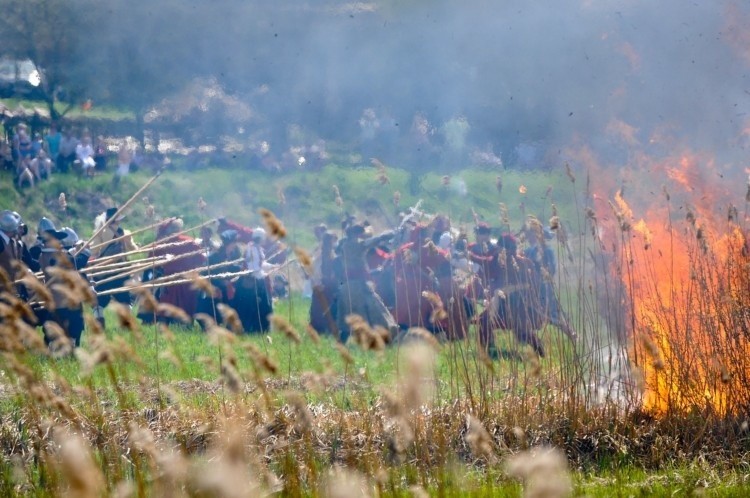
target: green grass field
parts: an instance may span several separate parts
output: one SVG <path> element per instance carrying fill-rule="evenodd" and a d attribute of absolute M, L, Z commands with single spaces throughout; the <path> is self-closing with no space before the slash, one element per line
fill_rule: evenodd
<path fill-rule="evenodd" d="M 387 444 L 379 440 L 383 396 L 409 377 L 408 344 L 389 346 L 383 353 L 364 351 L 352 344 L 347 350 L 351 360 L 346 361 L 331 338 L 322 337 L 318 343 L 304 332 L 308 300 L 296 296 L 276 303 L 275 314 L 287 317 L 300 333 L 300 344 L 276 330 L 262 335 L 221 339 L 196 327 L 173 327 L 167 331 L 151 326 L 132 331 L 108 326 L 105 348 L 94 332 L 87 330 L 79 360 L 72 357 L 54 359 L 34 353 L 17 354 L 15 359 L 28 367 L 37 383 L 62 396 L 77 420 L 84 419 L 84 433 L 94 429 L 104 440 L 98 451 L 112 471 L 107 480 L 131 479 L 148 491 L 154 483 L 149 473 L 113 459 L 121 445 L 125 421 L 149 427 L 155 438 L 176 446 L 193 458 L 202 459 L 218 421 L 229 414 L 243 418 L 243 410 L 256 411 L 258 402 L 269 404 L 262 412 L 275 413 L 275 424 L 294 424 L 294 397 L 302 394 L 315 419 L 316 444 L 303 437 L 293 446 L 268 451 L 279 454 L 268 465 L 282 480 L 291 477 L 285 458 L 300 459 L 296 465 L 314 465 L 322 475 L 330 463 L 319 445 L 333 444 L 344 435 L 371 438 L 361 444 L 340 441 L 339 458 L 345 462 L 360 450 L 364 460 L 352 465 L 361 471 L 388 463 L 367 482 L 383 496 L 419 496 L 420 489 L 434 496 L 520 496 L 525 488 L 509 474 L 507 461 L 532 442 L 511 440 L 513 425 L 542 442 L 565 444 L 564 438 L 577 437 L 595 427 L 596 437 L 623 437 L 596 416 L 581 414 L 580 428 L 557 431 L 535 426 L 511 414 L 492 411 L 513 409 L 528 415 L 528 422 L 539 420 L 540 408 L 515 405 L 519 401 L 556 403 L 552 383 L 561 362 L 560 354 L 541 361 L 540 372 L 534 373 L 532 363 L 496 362 L 491 370 L 476 364 L 468 369 L 469 380 L 457 380 L 456 356 L 474 364 L 476 356 L 472 342 L 441 345 L 437 353 L 434 373 L 429 379 L 429 407 L 445 416 L 459 417 L 456 403 L 477 414 L 485 407 L 484 419 L 496 442 L 492 459 L 474 456 L 459 444 L 462 420 L 436 422 L 428 412 L 420 422 L 445 429 L 444 453 L 431 466 L 417 461 L 421 446 L 436 444 L 428 433 L 418 436 L 402 461 L 392 461 Z M 748 488 L 744 467 L 671 453 L 655 467 L 643 467 L 646 459 L 610 448 L 596 457 L 575 455 L 569 477 L 575 496 L 744 496 Z M 66 408 L 58 412 L 16 385 L 25 385 L 14 368 L 2 368 L 0 410 L 3 419 L 2 440 L 7 450 L 0 463 L 2 496 L 55 496 L 31 464 L 21 473 L 18 466 L 24 450 L 33 448 L 33 416 L 63 424 Z M 282 488 L 281 496 L 318 496 L 310 476 L 298 475 L 297 488 Z M 259 372 L 250 348 L 265 355 L 277 366 L 274 372 Z M 221 366 L 229 357 L 241 379 L 239 388 L 233 388 Z M 113 357 L 92 366 L 92 357 L 106 348 Z M 326 419 L 330 417 L 346 420 L 344 429 Z M 471 409 L 466 400 L 474 395 L 479 408 Z M 467 392 L 484 385 L 486 395 Z M 300 457 L 302 451 L 314 451 L 315 457 Z M 116 315 L 108 313 L 108 323 L 116 323 Z M 549 331 L 545 338 L 549 341 L 557 332 Z M 363 420 L 371 416 L 374 427 Z M 567 451 L 576 452 L 574 443 Z M 602 441 L 603 448 L 612 442 Z"/>
<path fill-rule="evenodd" d="M 275 303 L 275 314 L 290 322 L 296 333 L 237 336 L 222 328 L 206 332 L 197 327 L 119 326 L 114 310 L 108 310 L 106 331 L 99 333 L 90 324 L 76 357 L 52 358 L 38 344 L 41 332 L 2 326 L 0 385 L 0 496 L 524 496 L 747 496 L 750 440 L 744 415 L 718 417 L 702 408 L 655 417 L 620 399 L 599 400 L 596 391 L 604 342 L 599 330 L 602 319 L 594 310 L 593 282 L 573 273 L 560 279 L 565 301 L 583 338 L 575 347 L 551 326 L 539 332 L 550 353 L 541 359 L 521 347 L 518 360 L 491 362 L 477 353 L 474 339 L 443 344 L 417 339 L 388 346 L 382 351 L 366 351 L 354 344 L 341 349 L 331 337 L 318 338 L 306 332 L 309 302 L 297 293 Z M 445 181 L 439 174 L 425 175 L 419 195 L 408 195 L 407 172 L 388 167 L 388 182 L 379 181 L 376 168 L 328 165 L 317 171 L 299 170 L 286 174 L 251 171 L 240 167 L 183 172 L 178 161 L 132 206 L 125 225 L 133 229 L 153 222 L 145 215 L 150 204 L 159 216 L 182 215 L 188 227 L 220 215 L 251 225 L 259 224 L 258 208 L 270 208 L 286 224 L 289 244 L 311 248 L 311 226 L 324 221 L 334 228 L 345 212 L 371 219 L 378 229 L 392 227 L 399 213 L 422 198 L 425 212 L 449 214 L 456 224 L 471 228 L 475 214 L 504 229 L 518 230 L 529 213 L 545 221 L 556 211 L 572 236 L 572 266 L 589 250 L 579 187 L 564 171 L 544 172 L 465 170 Z M 93 217 L 107 207 L 124 203 L 150 176 L 141 171 L 114 185 L 109 174 L 90 179 L 58 174 L 34 190 L 16 191 L 5 173 L 0 184 L 1 207 L 19 210 L 32 228 L 44 214 L 86 236 L 93 230 Z M 509 333 L 497 332 L 501 350 L 517 349 Z M 530 450 L 554 447 L 560 452 L 526 461 Z M 67 209 L 60 209 L 59 193 L 66 193 Z M 208 202 L 205 211 L 198 208 L 199 197 Z M 148 242 L 154 235 L 146 232 L 138 241 Z M 342 200 L 336 203 L 334 184 Z"/>

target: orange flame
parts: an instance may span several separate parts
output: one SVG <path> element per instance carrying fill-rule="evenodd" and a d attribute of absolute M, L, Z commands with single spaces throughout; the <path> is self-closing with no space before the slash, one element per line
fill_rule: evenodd
<path fill-rule="evenodd" d="M 631 315 L 630 360 L 643 374 L 646 389 L 643 398 L 644 408 L 658 414 L 674 410 L 707 409 L 718 414 L 735 413 L 747 407 L 750 399 L 750 313 L 745 311 L 750 300 L 750 250 L 736 210 L 727 204 L 729 198 L 742 196 L 746 192 L 731 192 L 716 185 L 713 179 L 719 178 L 714 161 L 697 154 L 687 152 L 659 162 L 639 155 L 637 170 L 621 172 L 623 176 L 633 175 L 645 189 L 634 189 L 635 208 L 626 200 L 621 190 L 617 190 L 610 205 L 619 227 L 599 228 L 598 232 L 613 240 L 602 241 L 602 247 L 614 247 L 621 241 L 622 258 L 612 258 L 620 267 L 611 269 L 621 278 L 628 295 L 628 311 Z M 591 167 L 595 160 L 591 151 L 583 149 L 576 155 Z M 665 173 L 669 181 L 660 195 L 649 189 L 657 181 L 662 182 Z M 598 220 L 607 219 L 601 203 L 594 202 Z M 620 237 L 621 232 L 633 235 Z"/>

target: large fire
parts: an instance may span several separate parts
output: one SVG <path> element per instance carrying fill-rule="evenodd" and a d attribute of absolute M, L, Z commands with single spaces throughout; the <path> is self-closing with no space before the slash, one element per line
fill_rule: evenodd
<path fill-rule="evenodd" d="M 710 158 L 686 153 L 658 161 L 639 156 L 639 165 L 630 171 L 620 171 L 621 178 L 627 178 L 628 187 L 605 185 L 606 194 L 593 195 L 598 222 L 606 225 L 597 232 L 602 248 L 617 253 L 612 259 L 612 271 L 622 282 L 627 298 L 625 306 L 630 361 L 634 371 L 643 377 L 643 407 L 658 415 L 674 410 L 709 410 L 716 414 L 733 414 L 750 407 L 750 304 L 750 261 L 744 226 L 748 213 L 733 207 L 732 200 L 746 201 L 735 185 L 721 188 L 718 181 L 724 176 Z M 587 167 L 602 170 L 585 150 L 576 155 Z M 598 175 L 604 184 L 612 175 Z M 610 203 L 597 202 L 597 198 L 610 198 Z"/>

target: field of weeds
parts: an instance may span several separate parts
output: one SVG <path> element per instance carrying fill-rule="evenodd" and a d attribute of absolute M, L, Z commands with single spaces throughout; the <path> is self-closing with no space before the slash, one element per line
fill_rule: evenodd
<path fill-rule="evenodd" d="M 666 187 L 658 201 L 669 222 L 653 222 L 635 215 L 622 191 L 595 193 L 569 169 L 556 175 L 557 186 L 575 193 L 563 212 L 548 195 L 534 196 L 557 230 L 556 249 L 560 256 L 557 289 L 579 337 L 574 345 L 552 326 L 538 331 L 549 352 L 543 359 L 499 331 L 500 350 L 512 353 L 497 362 L 478 351 L 473 333 L 465 341 L 441 342 L 424 330 L 413 330 L 399 342 L 387 345 L 365 326 L 345 348 L 307 327 L 307 301 L 298 295 L 276 302 L 273 332 L 257 336 L 238 335 L 229 309 L 223 309 L 225 325 L 143 327 L 126 308 L 111 306 L 104 331 L 87 311 L 83 347 L 74 352 L 63 336 L 47 348 L 39 331 L 23 321 L 29 310 L 9 293 L 3 296 L 0 377 L 0 496 L 531 496 L 746 495 L 749 483 L 748 376 L 747 260 L 742 216 L 731 205 L 713 225 L 714 215 L 693 203 L 687 210 Z M 519 227 L 527 213 L 501 204 L 492 219 L 507 227 Z M 89 304 L 93 295 L 70 274 L 70 298 Z M 519 181 L 513 196 L 546 191 L 539 185 Z M 153 313 L 181 319 L 178 311 L 151 302 Z M 435 196 L 449 195 L 438 182 Z M 484 188 L 500 194 L 497 181 Z M 189 180 L 172 178 L 185 189 Z"/>

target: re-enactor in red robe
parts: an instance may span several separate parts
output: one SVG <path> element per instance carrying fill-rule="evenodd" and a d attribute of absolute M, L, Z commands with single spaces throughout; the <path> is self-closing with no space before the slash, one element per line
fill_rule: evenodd
<path fill-rule="evenodd" d="M 171 220 L 158 227 L 156 241 L 163 241 L 167 244 L 183 242 L 183 244 L 162 248 L 155 248 L 152 252 L 151 256 L 165 256 L 170 253 L 177 258 L 159 267 L 161 276 L 167 276 L 192 270 L 198 270 L 206 266 L 206 256 L 201 252 L 201 246 L 190 236 L 183 234 L 169 237 L 182 230 L 182 220 Z M 169 304 L 180 308 L 192 317 L 197 311 L 199 293 L 189 282 L 181 284 L 164 286 L 159 288 L 156 293 L 157 300 L 161 303 Z M 182 259 L 176 257 L 190 253 L 195 253 Z"/>

